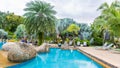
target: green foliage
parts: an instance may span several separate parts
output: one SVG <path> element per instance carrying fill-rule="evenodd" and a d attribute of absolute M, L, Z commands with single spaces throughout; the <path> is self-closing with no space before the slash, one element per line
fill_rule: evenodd
<path fill-rule="evenodd" d="M 120 1 L 114 1 L 114 3 L 113 1 L 111 5 L 109 5 L 106 3 L 102 4 L 99 9 L 102 10 L 101 18 L 99 18 L 103 20 L 107 23 L 105 23 L 107 27 L 107 30 L 111 31 L 112 33 L 113 31 L 114 36 L 120 37 L 120 29 L 119 31 L 120 27 L 119 28 L 120 24 L 119 26 L 120 22 L 120 9 L 119 11 L 120 7 Z"/>
<path fill-rule="evenodd" d="M 85 41 L 89 47 L 90 44 L 90 41 L 88 40 L 82 40 L 78 37 L 75 38 L 75 41 L 76 45 L 79 40 L 80 44 L 83 44 Z"/>
<path fill-rule="evenodd" d="M 67 29 L 68 32 L 72 32 L 73 33 L 78 34 L 78 32 L 80 29 L 80 27 L 75 24 L 71 24 Z"/>
<path fill-rule="evenodd" d="M 13 38 L 14 34 L 13 32 L 8 31 L 8 39 L 9 39 Z"/>
<path fill-rule="evenodd" d="M 96 46 L 100 45 L 100 47 L 103 43 L 103 38 L 97 37 L 95 37 L 94 40 L 94 45 L 98 45 Z"/>
<path fill-rule="evenodd" d="M 88 40 L 81 40 L 82 43 L 86 42 L 88 47 L 89 45 L 90 47 L 90 41 Z"/>
<path fill-rule="evenodd" d="M 27 30 L 29 34 L 34 34 L 35 33 L 39 41 L 38 43 L 41 44 L 42 43 L 44 39 L 44 35 L 42 34 L 47 33 L 53 33 L 55 30 L 55 23 L 56 19 L 54 15 L 56 14 L 56 11 L 53 10 L 53 6 L 50 5 L 50 3 L 47 3 L 43 1 L 34 0 L 36 1 L 32 1 L 26 4 L 27 8 L 23 9 L 27 12 L 23 15 L 26 17 L 25 21 L 25 25 Z"/>
<path fill-rule="evenodd" d="M 119 31 L 120 27 L 120 11 L 114 11 L 116 14 L 117 15 L 108 19 L 108 23 L 110 26 L 110 30 L 113 32 L 114 36 L 119 37 L 120 37 L 120 29 Z"/>
<path fill-rule="evenodd" d="M 81 35 L 84 40 L 86 40 L 84 39 L 90 40 L 92 32 L 91 28 L 88 24 L 82 23 L 77 23 L 77 24 L 80 28 L 79 35 Z"/>
<path fill-rule="evenodd" d="M 8 34 L 4 29 L 0 29 L 0 38 L 4 37 L 2 36 L 7 36 Z"/>
<path fill-rule="evenodd" d="M 68 43 L 69 43 L 70 39 L 68 38 L 67 37 L 65 41 Z"/>
<path fill-rule="evenodd" d="M 2 12 L 0 12 L 0 29 L 3 29 L 5 20 L 6 18 L 6 13 Z"/>
<path fill-rule="evenodd" d="M 8 31 L 15 32 L 16 29 L 18 25 L 22 23 L 23 22 L 23 18 L 20 16 L 12 14 L 14 13 L 9 13 L 6 17 L 6 22 L 7 26 L 6 24 L 4 29 Z"/>
<path fill-rule="evenodd" d="M 64 36 L 69 32 L 66 30 L 65 30 L 61 32 L 61 35 Z"/>
<path fill-rule="evenodd" d="M 56 43 L 56 33 L 52 33 L 50 34 L 46 34 L 44 35 L 45 41 L 54 41 L 52 42 Z"/>
<path fill-rule="evenodd" d="M 71 24 L 75 24 L 75 21 L 72 19 L 68 18 L 65 18 L 57 20 L 57 23 L 55 24 L 56 30 L 57 33 L 60 34 L 67 29 L 67 27 Z"/>
<path fill-rule="evenodd" d="M 81 42 L 80 38 L 78 37 L 75 38 L 75 42 L 76 44 L 79 40 Z"/>
<path fill-rule="evenodd" d="M 10 31 L 11 32 L 15 32 L 16 29 L 18 25 L 22 23 L 24 19 L 23 17 L 13 14 L 15 13 L 6 12 L 8 13 L 2 12 L 0 12 L 0 28 L 4 29 L 9 32 Z"/>
<path fill-rule="evenodd" d="M 26 32 L 25 25 L 24 24 L 20 24 L 17 28 L 15 32 L 16 37 L 19 39 L 26 36 Z"/>
<path fill-rule="evenodd" d="M 120 29 L 119 31 L 120 27 L 120 9 L 119 11 L 120 7 L 120 1 L 113 1 L 115 2 L 111 2 L 113 3 L 109 5 L 110 4 L 104 3 L 98 8 L 98 10 L 102 10 L 102 12 L 100 16 L 95 19 L 91 27 L 93 32 L 92 35 L 93 38 L 94 36 L 94 44 L 99 45 L 100 45 L 107 40 L 104 40 L 104 34 L 107 30 L 110 34 L 110 38 L 111 36 L 110 40 L 106 41 L 108 42 L 114 39 L 112 38 L 115 37 L 120 37 Z"/>

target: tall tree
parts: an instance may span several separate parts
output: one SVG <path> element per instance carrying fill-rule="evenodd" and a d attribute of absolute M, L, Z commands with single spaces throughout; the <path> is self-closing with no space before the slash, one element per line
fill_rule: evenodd
<path fill-rule="evenodd" d="M 77 34 L 78 34 L 78 32 L 80 29 L 80 27 L 75 24 L 70 24 L 72 25 L 68 26 L 67 31 L 70 32 Z"/>
<path fill-rule="evenodd" d="M 61 34 L 63 31 L 67 29 L 67 27 L 71 24 L 75 24 L 75 21 L 73 19 L 67 18 L 62 18 L 64 19 L 59 19 L 56 24 L 56 30 L 58 34 Z"/>
<path fill-rule="evenodd" d="M 29 35 L 31 33 L 35 33 L 38 39 L 39 46 L 43 41 L 44 39 L 43 36 L 44 38 L 44 33 L 49 32 L 54 32 L 55 30 L 55 21 L 56 19 L 54 15 L 56 14 L 56 11 L 54 10 L 53 9 L 54 6 L 51 6 L 50 3 L 47 3 L 43 1 L 35 0 L 36 1 L 32 1 L 26 4 L 27 7 L 24 9 L 26 12 L 24 15 L 26 18 L 25 22 L 26 30 L 27 28 Z"/>
<path fill-rule="evenodd" d="M 8 33 L 13 35 L 13 33 L 14 33 L 16 29 L 19 24 L 23 23 L 24 18 L 21 16 L 13 14 L 15 13 L 10 13 L 9 11 L 7 12 L 0 12 L 0 28 L 3 29 L 8 32 Z"/>
<path fill-rule="evenodd" d="M 112 35 L 111 40 L 113 40 L 113 36 L 118 37 L 120 37 L 120 29 L 119 31 L 120 27 L 119 28 L 120 24 L 120 1 L 115 1 L 110 4 L 110 5 L 106 3 L 104 3 L 97 9 L 100 10 L 101 10 L 101 15 L 95 19 L 92 25 L 93 34 L 91 34 L 95 37 L 93 38 L 96 38 L 96 40 L 105 38 L 104 39 L 104 41 L 106 37 L 104 36 L 108 35 L 111 35 L 111 37 Z M 106 36 L 108 37 L 110 36 Z M 111 34 L 108 34 L 109 33 Z"/>
<path fill-rule="evenodd" d="M 16 29 L 19 24 L 23 23 L 24 18 L 22 16 L 16 15 L 13 13 L 8 13 L 10 12 L 6 13 L 7 14 L 6 19 L 6 21 L 4 25 L 6 26 L 3 28 L 7 31 L 14 33 Z"/>
<path fill-rule="evenodd" d="M 118 0 L 115 1 L 111 3 L 113 4 L 109 5 L 106 3 L 102 4 L 99 8 L 99 10 L 102 10 L 102 15 L 101 13 L 102 19 L 103 19 L 108 23 L 106 24 L 110 27 L 108 29 L 112 31 L 114 35 L 118 37 L 119 36 L 120 38 L 120 31 L 116 29 L 120 29 L 119 25 L 120 27 L 120 1 L 116 1 Z M 117 30 L 117 31 L 116 32 L 116 30 Z"/>

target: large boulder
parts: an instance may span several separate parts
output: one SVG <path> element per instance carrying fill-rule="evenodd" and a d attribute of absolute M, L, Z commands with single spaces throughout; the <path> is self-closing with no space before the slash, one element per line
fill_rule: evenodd
<path fill-rule="evenodd" d="M 35 57 L 37 52 L 36 52 L 35 48 L 30 45 L 23 43 L 16 43 L 16 45 L 18 46 L 14 47 L 8 51 L 8 60 L 12 62 L 21 62 L 31 59 Z"/>
<path fill-rule="evenodd" d="M 47 43 L 44 43 L 40 46 L 36 47 L 36 50 L 38 53 L 49 52 L 49 47 Z"/>
<path fill-rule="evenodd" d="M 9 50 L 14 48 L 19 46 L 14 42 L 8 42 L 2 45 L 2 50 L 6 51 L 10 51 Z"/>

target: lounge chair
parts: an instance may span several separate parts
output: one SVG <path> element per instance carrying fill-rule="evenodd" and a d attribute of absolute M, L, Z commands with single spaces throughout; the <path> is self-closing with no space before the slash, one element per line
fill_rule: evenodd
<path fill-rule="evenodd" d="M 72 46 L 73 42 L 74 41 L 70 41 L 69 44 L 69 46 Z"/>
<path fill-rule="evenodd" d="M 106 47 L 108 43 L 107 42 L 102 45 L 104 46 L 96 46 L 95 49 L 102 49 Z"/>
<path fill-rule="evenodd" d="M 106 50 L 109 50 L 113 45 L 113 43 L 110 44 L 102 49 Z"/>
<path fill-rule="evenodd" d="M 80 46 L 80 42 L 78 40 L 77 45 L 78 46 Z"/>
<path fill-rule="evenodd" d="M 83 45 L 85 48 L 87 46 L 87 42 L 84 42 Z"/>

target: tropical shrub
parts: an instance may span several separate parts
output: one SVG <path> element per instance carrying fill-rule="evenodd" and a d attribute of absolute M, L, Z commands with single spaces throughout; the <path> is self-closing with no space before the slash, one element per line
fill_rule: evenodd
<path fill-rule="evenodd" d="M 78 37 L 75 38 L 75 43 L 79 42 L 77 41 L 81 42 L 80 38 Z"/>
<path fill-rule="evenodd" d="M 59 34 L 60 34 L 67 29 L 70 24 L 75 24 L 75 21 L 73 19 L 67 18 L 62 18 L 64 19 L 59 19 L 57 20 L 55 25 L 56 29 L 56 33 Z"/>
<path fill-rule="evenodd" d="M 7 33 L 4 29 L 0 29 L 0 38 L 3 38 L 4 36 L 8 36 L 8 31 Z"/>
<path fill-rule="evenodd" d="M 101 45 L 103 44 L 103 38 L 98 37 L 94 37 L 94 45 L 98 45 L 96 46 Z"/>
<path fill-rule="evenodd" d="M 78 35 L 78 31 L 80 30 L 80 27 L 75 24 L 71 24 L 67 29 L 67 31 Z"/>
<path fill-rule="evenodd" d="M 16 35 L 17 39 L 19 39 L 26 36 L 27 35 L 25 25 L 24 24 L 20 24 L 17 28 L 15 32 L 15 37 Z"/>
<path fill-rule="evenodd" d="M 82 23 L 78 23 L 76 24 L 80 27 L 80 31 L 78 33 L 79 37 L 84 40 L 86 39 L 89 40 L 91 39 L 92 31 L 91 27 L 89 26 L 87 25 L 89 24 Z"/>

